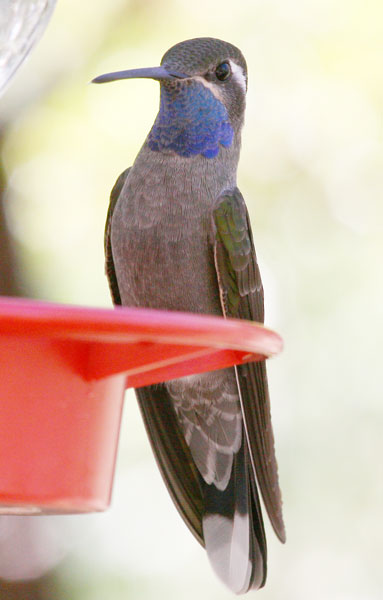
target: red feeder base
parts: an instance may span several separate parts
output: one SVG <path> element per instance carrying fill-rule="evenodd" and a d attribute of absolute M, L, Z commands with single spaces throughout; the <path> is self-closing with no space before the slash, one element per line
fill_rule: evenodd
<path fill-rule="evenodd" d="M 73 307 L 13 299 L 0 299 L 0 513 L 15 514 L 88 512 L 107 509 L 111 494 L 124 391 L 125 387 L 138 387 L 185 375 L 229 366 L 246 361 L 263 359 L 279 352 L 282 347 L 281 337 L 258 324 L 215 317 L 126 308 L 114 310 Z"/>

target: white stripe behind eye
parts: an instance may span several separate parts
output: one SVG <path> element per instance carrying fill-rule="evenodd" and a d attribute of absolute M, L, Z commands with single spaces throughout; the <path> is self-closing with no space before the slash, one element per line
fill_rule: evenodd
<path fill-rule="evenodd" d="M 229 62 L 231 68 L 232 74 L 235 80 L 243 90 L 245 95 L 247 90 L 246 82 L 246 78 L 243 70 L 241 66 L 229 59 L 227 62 Z M 218 84 L 208 81 L 202 76 L 197 75 L 192 77 L 192 79 L 199 81 L 207 88 L 211 91 L 216 98 L 222 102 L 222 96 Z"/>
<path fill-rule="evenodd" d="M 237 64 L 231 60 L 229 60 L 233 76 L 236 81 L 240 86 L 242 89 L 245 94 L 246 92 L 246 78 L 243 70 L 242 67 Z"/>

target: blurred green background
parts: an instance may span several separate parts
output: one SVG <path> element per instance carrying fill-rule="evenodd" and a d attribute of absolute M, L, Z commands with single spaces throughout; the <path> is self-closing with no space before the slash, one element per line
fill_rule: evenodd
<path fill-rule="evenodd" d="M 262 600 L 358 600 L 383 598 L 383 415 L 381 386 L 383 161 L 382 128 L 383 5 L 380 0 L 242 0 L 235 2 L 168 0 L 82 0 L 60 0 L 46 33 L 0 102 L 1 158 L 5 184 L 4 208 L 11 237 L 19 290 L 29 296 L 68 303 L 111 306 L 103 265 L 103 230 L 110 189 L 120 172 L 131 165 L 155 117 L 160 93 L 154 81 L 131 81 L 102 86 L 87 85 L 94 76 L 109 71 L 158 64 L 163 53 L 176 42 L 199 35 L 223 38 L 242 48 L 249 70 L 248 104 L 238 182 L 249 208 L 266 293 L 266 323 L 284 335 L 285 353 L 269 363 L 272 409 L 287 531 L 287 545 L 280 545 L 268 525 L 269 573 L 266 588 L 257 594 Z M 12 580 L 38 576 L 56 564 L 56 593 L 45 597 L 85 600 L 232 598 L 213 575 L 205 555 L 179 518 L 157 472 L 132 393 L 126 399 L 112 507 L 103 515 L 0 521 L 0 572 L 0 577 Z M 35 542 L 12 560 L 13 530 L 21 521 Z"/>

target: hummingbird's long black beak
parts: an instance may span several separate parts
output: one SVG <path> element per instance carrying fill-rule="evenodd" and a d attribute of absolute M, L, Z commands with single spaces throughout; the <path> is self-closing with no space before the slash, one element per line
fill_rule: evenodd
<path fill-rule="evenodd" d="M 143 68 L 113 72 L 101 75 L 93 79 L 90 83 L 104 83 L 123 79 L 136 78 L 149 78 L 161 81 L 162 80 L 168 80 L 183 79 L 188 77 L 188 75 L 171 70 L 169 70 L 162 66 L 157 67 Z"/>

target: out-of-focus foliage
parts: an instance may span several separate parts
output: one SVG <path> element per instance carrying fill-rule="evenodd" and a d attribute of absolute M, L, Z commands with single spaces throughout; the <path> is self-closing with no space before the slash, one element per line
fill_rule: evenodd
<path fill-rule="evenodd" d="M 379 0 L 364 3 L 353 0 L 245 0 L 236 3 L 176 0 L 93 2 L 60 1 L 43 40 L 1 103 L 1 118 L 11 119 L 2 156 L 9 179 L 7 214 L 32 295 L 65 302 L 110 305 L 103 269 L 103 229 L 109 192 L 118 174 L 132 163 L 154 119 L 158 103 L 158 85 L 151 81 L 130 81 L 95 87 L 86 84 L 93 76 L 111 70 L 157 64 L 166 49 L 181 39 L 203 35 L 224 38 L 242 48 L 249 68 L 248 105 L 238 183 L 248 203 L 266 290 L 266 322 L 285 336 L 285 353 L 269 365 L 273 412 L 288 539 L 283 548 L 269 531 L 269 578 L 261 598 L 349 600 L 380 599 L 383 587 L 381 560 L 383 552 L 382 394 L 381 389 L 383 168 L 382 131 L 383 6 Z M 70 530 L 60 524 L 59 538 L 71 548 L 62 576 L 73 600 L 114 598 L 230 598 L 212 574 L 205 555 L 176 514 L 152 459 L 132 394 L 128 394 L 112 510 L 103 515 L 72 518 Z M 23 104 L 23 96 L 36 90 L 36 100 Z"/>

